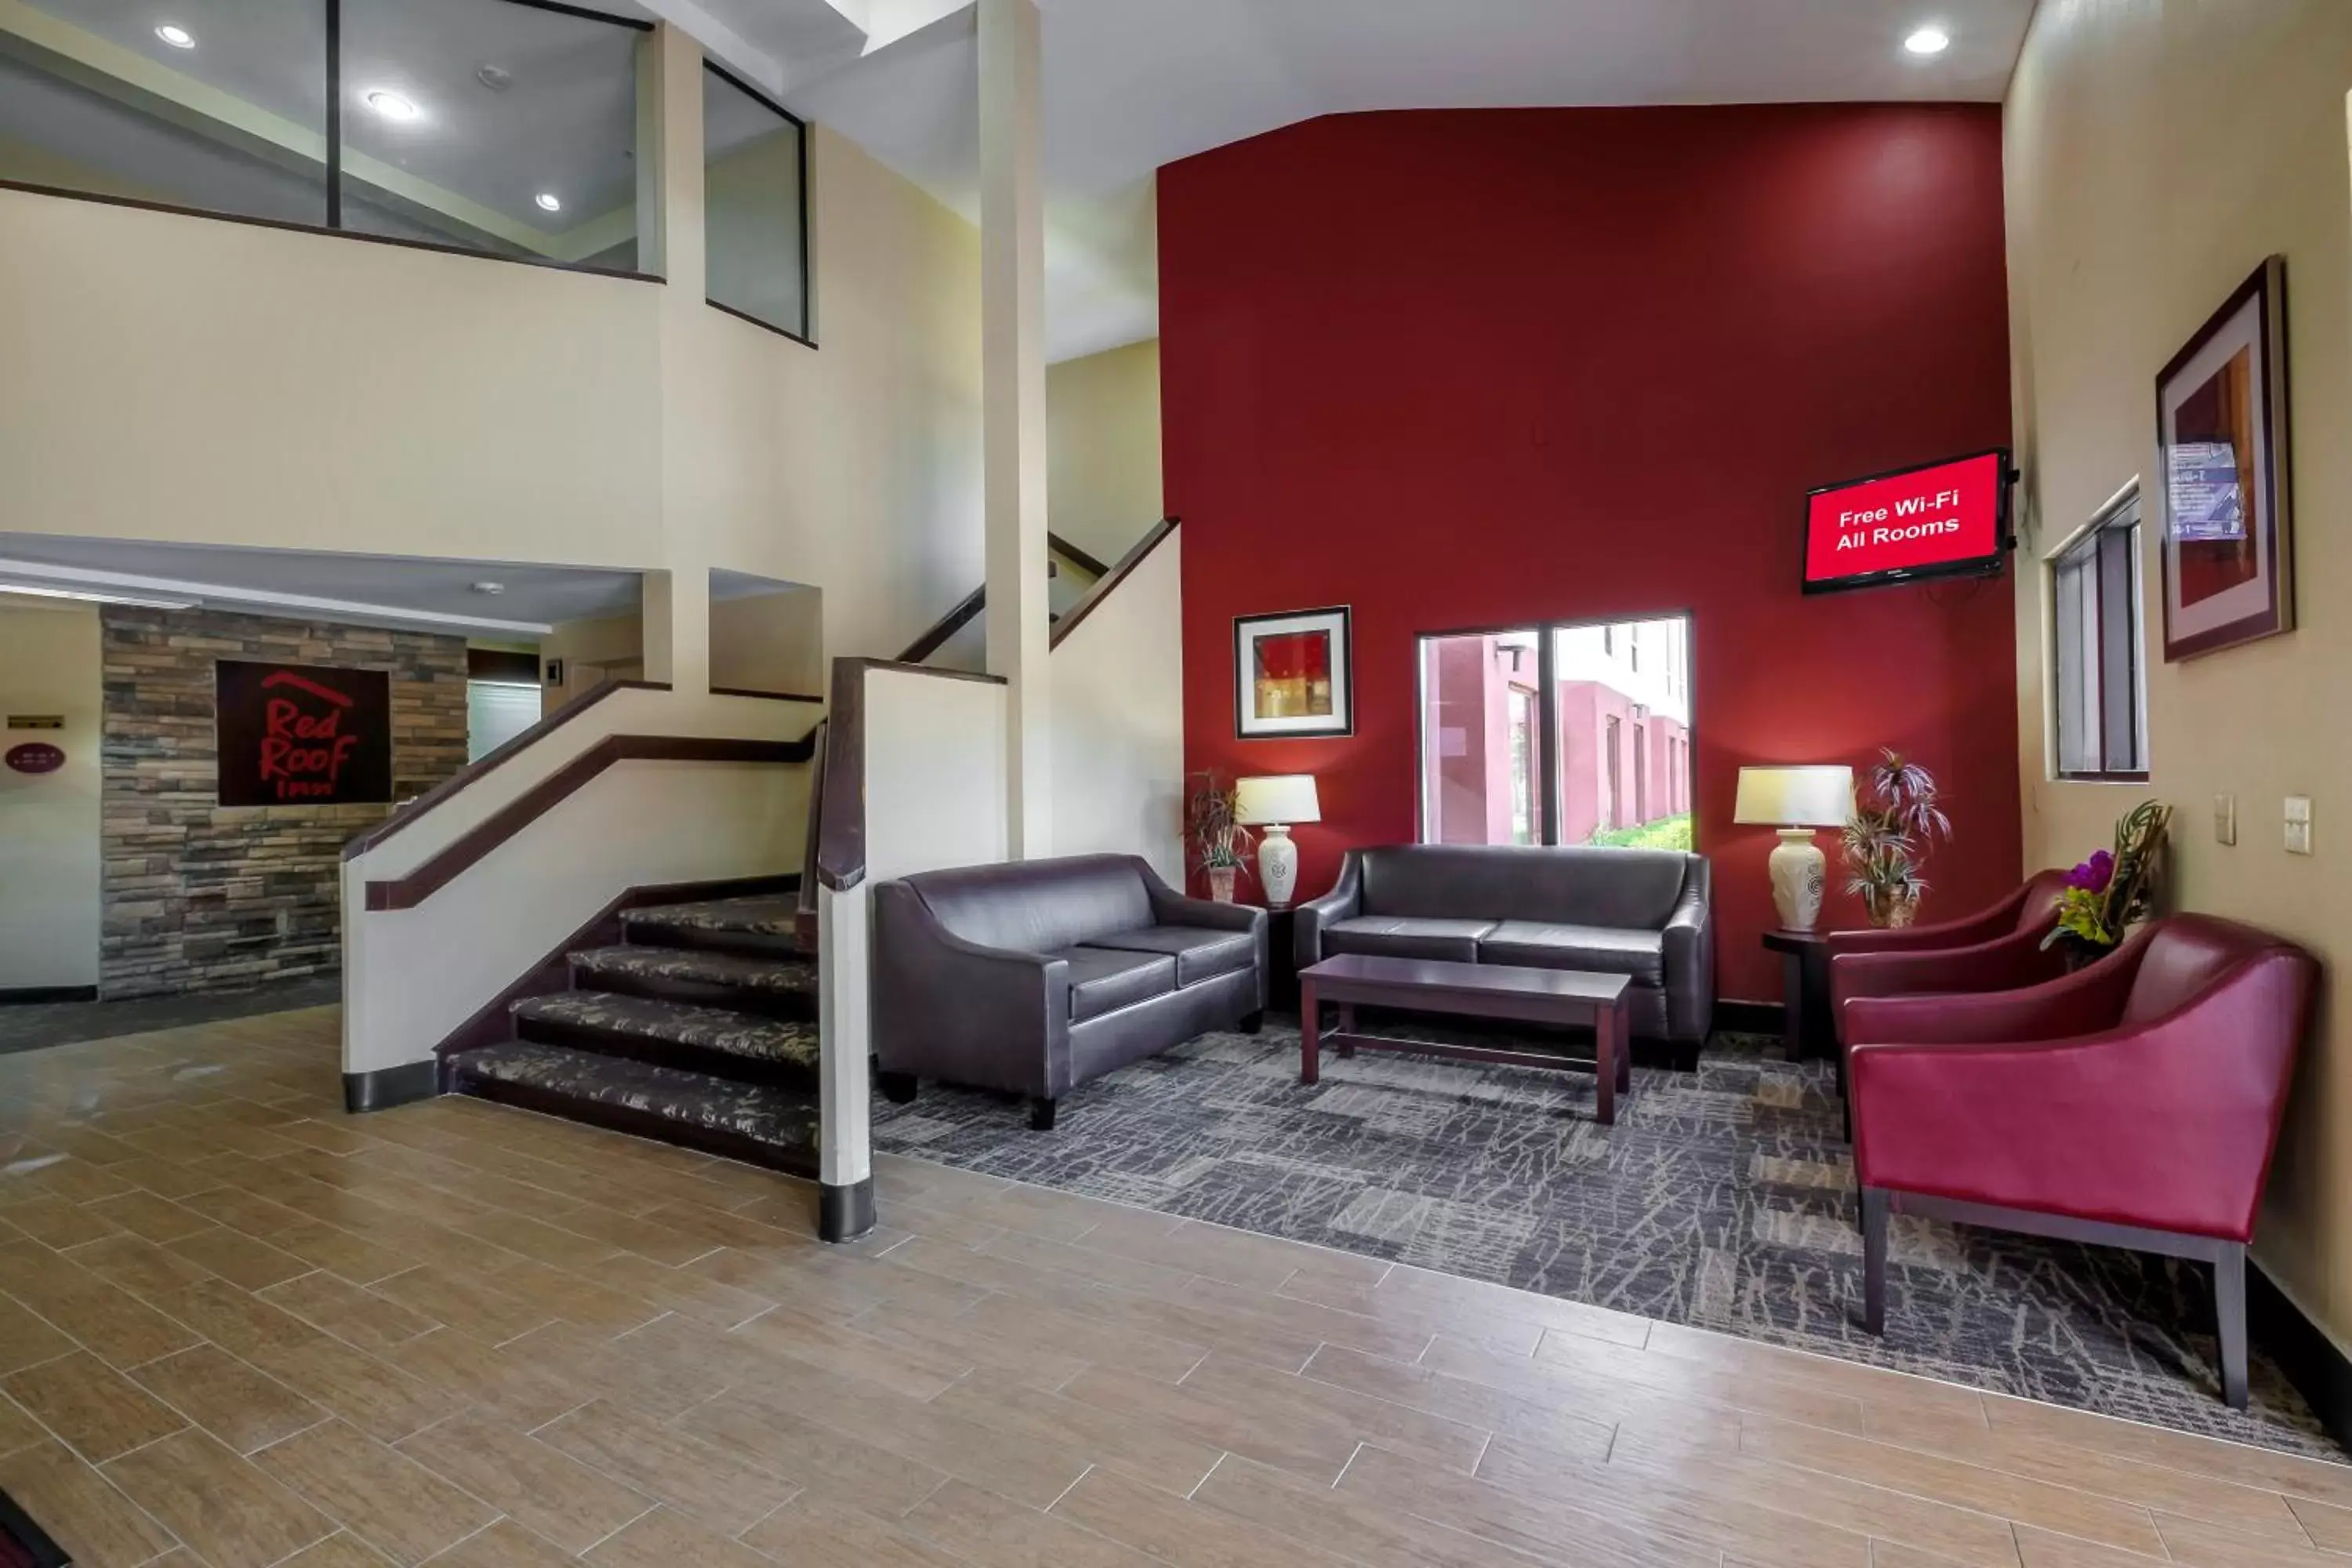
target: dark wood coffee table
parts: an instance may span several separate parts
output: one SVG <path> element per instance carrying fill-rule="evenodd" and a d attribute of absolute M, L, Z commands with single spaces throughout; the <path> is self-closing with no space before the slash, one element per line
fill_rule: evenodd
<path fill-rule="evenodd" d="M 1595 1030 L 1598 1121 L 1613 1125 L 1616 1094 L 1631 1090 L 1625 994 L 1631 982 L 1625 975 L 1344 953 L 1299 971 L 1302 1017 L 1301 1082 L 1318 1082 L 1321 1047 L 1328 1042 L 1347 1058 L 1359 1049 L 1399 1052 L 1526 1068 L 1583 1070 L 1582 1062 L 1548 1054 L 1389 1037 L 1355 1032 L 1354 1007 L 1362 1003 L 1431 1012 L 1589 1026 Z M 1325 1001 L 1339 1005 L 1339 1028 L 1328 1034 L 1321 1030 L 1319 1006 Z"/>

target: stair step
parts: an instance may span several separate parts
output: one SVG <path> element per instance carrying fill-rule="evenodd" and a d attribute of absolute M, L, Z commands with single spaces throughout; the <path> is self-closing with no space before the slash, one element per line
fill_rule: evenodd
<path fill-rule="evenodd" d="M 814 1021 L 771 1016 L 664 999 L 594 991 L 574 991 L 523 999 L 510 1008 L 519 1036 L 524 1038 L 751 1082 L 815 1088 L 820 1066 L 819 1032 Z"/>
<path fill-rule="evenodd" d="M 517 1040 L 453 1054 L 446 1061 L 456 1091 L 804 1175 L 814 1175 L 817 1167 L 820 1112 L 808 1095 L 549 1044 Z"/>
<path fill-rule="evenodd" d="M 813 1016 L 819 984 L 815 963 L 802 956 L 754 955 L 692 948 L 667 948 L 633 943 L 576 952 L 569 955 L 575 984 L 583 989 L 692 1003 L 723 1008 L 793 1017 Z"/>
<path fill-rule="evenodd" d="M 622 912 L 621 919 L 630 943 L 734 951 L 761 955 L 803 952 L 801 914 L 796 893 L 787 893 L 644 907 Z"/>

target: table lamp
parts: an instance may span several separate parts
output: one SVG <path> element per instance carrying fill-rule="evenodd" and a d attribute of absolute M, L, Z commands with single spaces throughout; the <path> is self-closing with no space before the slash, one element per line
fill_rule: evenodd
<path fill-rule="evenodd" d="M 1853 803 L 1853 769 L 1843 765 L 1744 766 L 1739 773 L 1734 820 L 1738 824 L 1775 826 L 1780 841 L 1771 852 L 1767 863 L 1780 927 L 1792 931 L 1811 931 L 1819 918 L 1826 880 L 1826 859 L 1815 838 L 1815 828 L 1843 826 L 1852 816 Z"/>
<path fill-rule="evenodd" d="M 1319 822 L 1319 804 L 1314 777 L 1301 774 L 1246 777 L 1238 779 L 1235 820 L 1244 826 L 1262 826 L 1264 830 L 1258 852 L 1259 874 L 1269 909 L 1287 907 L 1295 889 L 1297 872 L 1297 849 L 1288 834 L 1288 824 Z"/>

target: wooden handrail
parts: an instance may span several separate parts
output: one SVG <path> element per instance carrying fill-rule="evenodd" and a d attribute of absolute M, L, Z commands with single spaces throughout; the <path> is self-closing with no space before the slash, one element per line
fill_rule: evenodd
<path fill-rule="evenodd" d="M 898 654 L 898 662 L 919 665 L 933 655 L 952 637 L 982 611 L 985 605 L 985 584 L 974 590 Z"/>
<path fill-rule="evenodd" d="M 586 695 L 539 721 L 481 758 L 467 764 L 436 786 L 402 805 L 393 816 L 343 844 L 341 858 L 346 861 L 379 846 L 559 728 L 564 726 L 611 696 L 624 689 L 669 690 L 670 683 L 629 679 L 602 683 Z"/>
<path fill-rule="evenodd" d="M 1161 518 L 1130 548 L 1116 565 L 1106 571 L 1053 627 L 1049 635 L 1049 647 L 1057 647 L 1153 552 L 1156 547 L 1178 529 L 1181 519 L 1173 516 Z"/>
<path fill-rule="evenodd" d="M 839 893 L 858 886 L 866 878 L 865 676 L 871 670 L 891 670 L 930 678 L 1006 684 L 1003 677 L 929 667 L 908 661 L 843 657 L 834 659 L 831 699 L 824 752 L 824 773 L 816 784 L 814 871 L 824 888 Z"/>
<path fill-rule="evenodd" d="M 926 660 L 986 607 L 986 591 L 984 584 L 960 601 L 897 656 L 897 662 L 919 664 Z M 1047 535 L 1049 549 L 1097 579 L 1078 603 L 1084 607 L 1101 592 L 1104 581 L 1128 570 L 1141 558 L 1132 548 L 1118 566 L 1108 566 L 1080 547 L 1050 531 Z M 1176 520 L 1164 518 L 1145 534 L 1145 545 L 1153 544 Z M 1066 622 L 1077 612 L 1075 608 L 1063 621 Z"/>
<path fill-rule="evenodd" d="M 372 912 L 414 909 L 615 763 L 638 760 L 774 763 L 807 762 L 815 751 L 813 740 L 774 741 L 667 735 L 607 734 L 405 875 L 365 883 L 364 907 Z"/>

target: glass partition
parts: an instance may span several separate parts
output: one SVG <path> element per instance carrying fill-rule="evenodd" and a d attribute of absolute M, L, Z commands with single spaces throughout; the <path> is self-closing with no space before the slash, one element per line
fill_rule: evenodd
<path fill-rule="evenodd" d="M 706 247 L 708 302 L 804 341 L 812 337 L 807 295 L 806 128 L 802 121 L 715 66 L 705 74 Z"/>
<path fill-rule="evenodd" d="M 0 181 L 234 216 L 331 228 L 553 264 L 625 272 L 638 269 L 640 176 L 635 158 L 637 61 L 650 26 L 541 0 L 33 0 L 0 7 Z"/>

